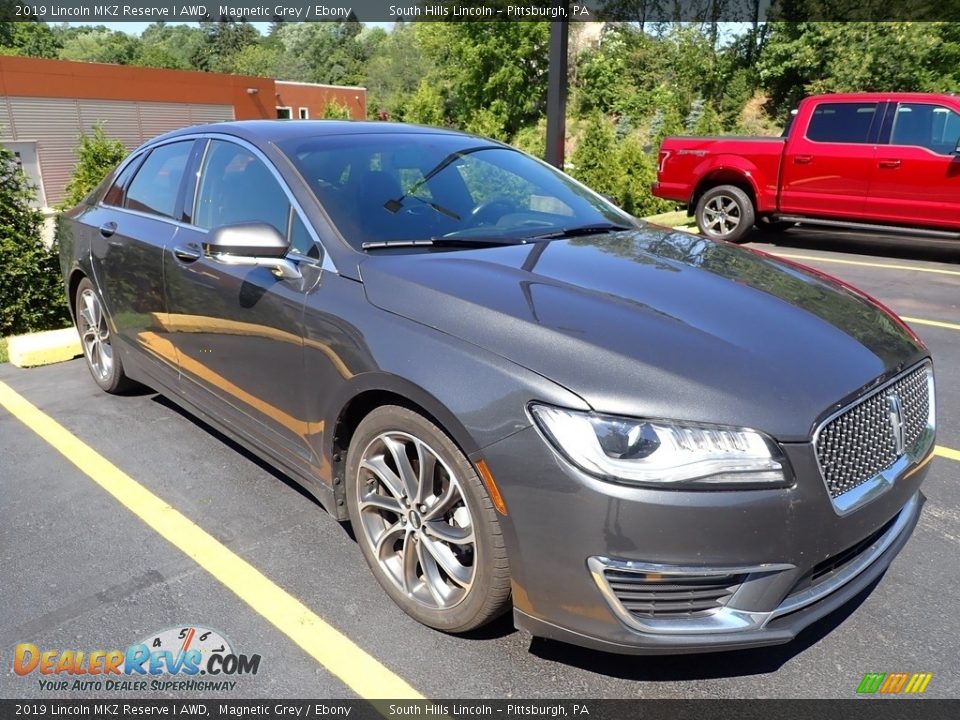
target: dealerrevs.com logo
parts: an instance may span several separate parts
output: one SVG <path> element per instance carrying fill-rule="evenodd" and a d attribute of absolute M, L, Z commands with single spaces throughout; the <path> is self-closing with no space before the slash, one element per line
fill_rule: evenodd
<path fill-rule="evenodd" d="M 197 626 L 187 626 L 167 629 L 150 635 L 125 649 L 101 650 L 41 649 L 33 643 L 20 643 L 15 647 L 13 670 L 19 676 L 36 676 L 41 691 L 204 691 L 233 690 L 237 683 L 229 678 L 241 675 L 256 675 L 262 656 L 235 653 L 229 640 L 217 631 Z"/>

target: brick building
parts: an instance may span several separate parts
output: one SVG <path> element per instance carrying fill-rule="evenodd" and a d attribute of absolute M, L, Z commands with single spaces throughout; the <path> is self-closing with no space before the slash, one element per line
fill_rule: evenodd
<path fill-rule="evenodd" d="M 364 88 L 277 81 L 267 78 L 105 64 L 0 56 L 0 142 L 16 152 L 24 169 L 38 190 L 38 206 L 48 209 L 60 202 L 76 162 L 75 150 L 81 133 L 89 133 L 95 124 L 102 121 L 107 137 L 119 139 L 130 149 L 163 132 L 190 125 L 236 119 L 283 118 L 321 119 L 328 104 L 334 102 L 346 107 L 354 120 L 366 117 L 366 92 Z"/>

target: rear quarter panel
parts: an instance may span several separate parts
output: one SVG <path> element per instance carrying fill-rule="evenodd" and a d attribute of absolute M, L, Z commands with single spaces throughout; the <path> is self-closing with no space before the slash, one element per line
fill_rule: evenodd
<path fill-rule="evenodd" d="M 692 205 L 700 191 L 706 187 L 725 183 L 748 184 L 754 193 L 758 212 L 769 212 L 776 209 L 779 173 L 785 142 L 784 138 L 694 137 L 665 138 L 661 148 L 658 182 L 654 189 L 655 195 Z"/>

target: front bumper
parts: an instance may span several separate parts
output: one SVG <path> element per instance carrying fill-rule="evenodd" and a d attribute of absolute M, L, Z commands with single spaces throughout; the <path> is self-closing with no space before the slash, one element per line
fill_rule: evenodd
<path fill-rule="evenodd" d="M 793 487 L 775 490 L 690 492 L 629 487 L 596 480 L 569 465 L 549 448 L 533 427 L 482 451 L 505 499 L 509 515 L 502 520 L 514 576 L 514 623 L 536 635 L 615 652 L 644 654 L 710 651 L 788 643 L 800 630 L 853 599 L 880 577 L 909 538 L 919 518 L 924 499 L 919 490 L 930 457 L 904 469 L 888 490 L 857 510 L 841 517 L 830 501 L 810 444 L 786 445 L 785 450 L 797 479 Z M 729 576 L 732 586 L 717 608 L 689 613 L 635 613 L 628 608 L 632 598 L 647 598 L 649 593 L 624 593 L 622 581 L 616 591 L 606 576 L 611 570 L 619 581 L 632 573 L 659 581 L 705 582 L 712 576 Z"/>

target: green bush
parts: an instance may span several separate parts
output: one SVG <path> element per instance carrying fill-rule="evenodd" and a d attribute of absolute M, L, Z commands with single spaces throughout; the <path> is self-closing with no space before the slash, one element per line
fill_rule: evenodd
<path fill-rule="evenodd" d="M 616 136 L 612 123 L 598 112 L 593 112 L 587 120 L 571 158 L 573 166 L 571 174 L 596 192 L 612 196 L 619 202 L 623 199 L 619 196 L 621 189 L 620 178 L 622 173 L 616 148 Z"/>
<path fill-rule="evenodd" d="M 69 315 L 64 296 L 58 259 L 56 251 L 47 248 L 41 238 L 42 214 L 32 206 L 34 191 L 16 162 L 13 153 L 0 145 L 0 336 L 4 336 L 63 327 L 69 323 Z"/>
<path fill-rule="evenodd" d="M 333 100 L 325 105 L 322 118 L 324 119 L 350 120 L 350 113 L 349 108 L 335 100 Z"/>
<path fill-rule="evenodd" d="M 106 137 L 102 125 L 98 123 L 94 126 L 92 135 L 82 135 L 76 153 L 78 160 L 71 178 L 66 188 L 66 195 L 61 204 L 62 209 L 70 208 L 81 202 L 126 155 L 127 151 L 122 142 Z"/>

